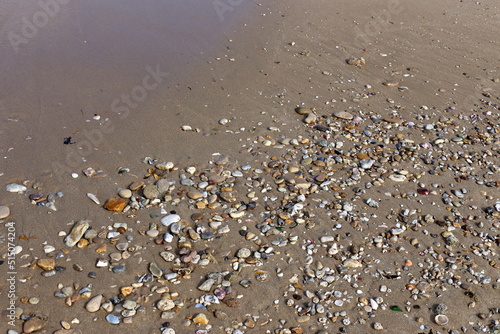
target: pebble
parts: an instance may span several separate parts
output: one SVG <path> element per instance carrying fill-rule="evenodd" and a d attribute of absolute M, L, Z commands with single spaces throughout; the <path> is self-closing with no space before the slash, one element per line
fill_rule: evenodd
<path fill-rule="evenodd" d="M 160 220 L 161 224 L 165 226 L 169 226 L 173 223 L 178 222 L 182 219 L 181 218 L 179 215 L 175 214 L 172 214 L 165 216 Z"/>
<path fill-rule="evenodd" d="M 311 109 L 303 107 L 299 107 L 295 109 L 296 113 L 300 115 L 308 115 L 312 113 L 313 111 Z"/>
<path fill-rule="evenodd" d="M 47 271 L 54 270 L 55 266 L 55 260 L 53 259 L 39 259 L 37 262 L 37 266 L 41 268 L 42 270 Z"/>
<path fill-rule="evenodd" d="M 209 320 L 205 314 L 201 313 L 200 313 L 195 316 L 194 316 L 192 320 L 194 324 L 198 324 L 207 325 L 209 322 Z"/>
<path fill-rule="evenodd" d="M 117 197 L 113 197 L 115 198 L 110 198 L 105 202 L 104 207 L 107 210 L 115 212 L 122 212 L 125 208 L 128 202 L 125 199 Z"/>
<path fill-rule="evenodd" d="M 9 207 L 5 206 L 0 206 L 0 219 L 2 219 L 6 218 L 10 215 L 10 211 Z"/>
<path fill-rule="evenodd" d="M 90 221 L 88 220 L 81 220 L 83 221 L 78 221 L 73 227 L 70 233 L 65 237 L 64 241 L 67 247 L 72 247 L 78 243 L 83 236 L 84 234 L 90 226 Z"/>
<path fill-rule="evenodd" d="M 105 318 L 108 323 L 116 325 L 120 324 L 120 317 L 117 316 L 113 314 L 107 314 Z"/>
<path fill-rule="evenodd" d="M 332 114 L 335 116 L 335 117 L 347 120 L 352 120 L 354 117 L 355 116 L 350 113 L 345 111 L 337 111 Z"/>
<path fill-rule="evenodd" d="M 103 296 L 104 295 L 101 294 L 97 295 L 92 298 L 86 303 L 85 308 L 88 312 L 92 313 L 96 312 L 100 309 L 103 298 Z"/>

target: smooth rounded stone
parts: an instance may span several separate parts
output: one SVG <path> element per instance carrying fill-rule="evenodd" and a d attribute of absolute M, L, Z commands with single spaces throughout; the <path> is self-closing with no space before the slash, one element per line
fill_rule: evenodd
<path fill-rule="evenodd" d="M 387 177 L 392 181 L 397 182 L 403 182 L 407 180 L 407 177 L 405 175 L 397 174 L 392 174 Z"/>
<path fill-rule="evenodd" d="M 172 309 L 175 307 L 175 303 L 171 299 L 165 298 L 163 299 L 161 299 L 157 302 L 156 307 L 161 311 L 167 311 Z"/>
<path fill-rule="evenodd" d="M 21 194 L 27 190 L 27 187 L 23 185 L 15 183 L 10 184 L 6 185 L 6 189 L 8 192 L 17 193 Z"/>
<path fill-rule="evenodd" d="M 179 215 L 175 214 L 170 214 L 160 219 L 161 224 L 165 226 L 169 226 L 173 223 L 178 222 L 182 219 L 181 218 Z"/>
<path fill-rule="evenodd" d="M 204 240 L 209 240 L 215 237 L 215 234 L 212 232 L 209 231 L 201 233 L 201 238 Z"/>
<path fill-rule="evenodd" d="M 228 155 L 221 155 L 215 162 L 215 164 L 219 166 L 221 165 L 225 165 L 229 162 L 230 158 Z"/>
<path fill-rule="evenodd" d="M 103 295 L 101 294 L 96 296 L 95 296 L 88 301 L 85 306 L 85 308 L 88 312 L 92 313 L 96 312 L 100 309 L 103 298 Z"/>
<path fill-rule="evenodd" d="M 112 272 L 116 274 L 124 273 L 126 268 L 125 265 L 117 265 L 112 268 Z"/>
<path fill-rule="evenodd" d="M 370 169 L 373 165 L 375 161 L 376 160 L 368 159 L 363 159 L 359 161 L 359 166 L 364 169 Z"/>
<path fill-rule="evenodd" d="M 146 235 L 148 235 L 150 237 L 154 238 L 158 236 L 160 232 L 157 230 L 148 230 L 147 232 L 146 230 Z"/>
<path fill-rule="evenodd" d="M 29 297 L 28 303 L 32 305 L 37 305 L 39 303 L 40 299 L 37 297 L 31 297 L 30 299 Z"/>
<path fill-rule="evenodd" d="M 197 221 L 203 219 L 204 217 L 203 213 L 195 213 L 193 214 L 192 214 L 190 218 L 192 219 L 190 220 Z"/>
<path fill-rule="evenodd" d="M 209 184 L 217 184 L 225 181 L 226 179 L 227 178 L 223 175 L 210 175 L 209 178 Z"/>
<path fill-rule="evenodd" d="M 162 328 L 162 330 L 161 334 L 176 334 L 175 330 L 173 328 L 167 327 L 169 328 Z"/>
<path fill-rule="evenodd" d="M 156 163 L 155 168 L 156 168 L 160 170 L 166 171 L 171 169 L 174 168 L 174 163 L 172 162 L 165 162 L 157 164 Z"/>
<path fill-rule="evenodd" d="M 37 266 L 41 268 L 42 270 L 47 271 L 54 270 L 55 268 L 55 260 L 53 259 L 39 259 L 37 262 Z"/>
<path fill-rule="evenodd" d="M 137 304 L 135 301 L 130 300 L 126 300 L 122 305 L 123 308 L 127 310 L 132 310 L 136 308 Z"/>
<path fill-rule="evenodd" d="M 76 329 L 61 329 L 56 331 L 52 334 L 82 334 L 82 332 L 80 330 Z"/>
<path fill-rule="evenodd" d="M 69 247 L 72 247 L 78 243 L 82 237 L 89 227 L 90 225 L 90 221 L 88 220 L 81 220 L 83 221 L 78 221 L 73 227 L 69 235 L 66 236 L 64 240 L 65 244 Z"/>
<path fill-rule="evenodd" d="M 131 197 L 132 197 L 132 191 L 129 189 L 121 189 L 118 191 L 118 195 L 123 198 L 128 199 Z"/>
<path fill-rule="evenodd" d="M 399 82 L 396 80 L 386 80 L 388 81 L 384 81 L 382 84 L 388 87 L 395 87 L 399 86 Z"/>
<path fill-rule="evenodd" d="M 235 202 L 236 200 L 236 196 L 234 192 L 232 191 L 229 191 L 225 192 L 221 192 L 219 196 L 225 201 L 229 203 Z"/>
<path fill-rule="evenodd" d="M 10 208 L 6 206 L 0 206 L 0 219 L 2 219 L 7 218 L 10 214 Z"/>
<path fill-rule="evenodd" d="M 377 322 L 376 321 L 373 325 L 373 328 L 376 330 L 383 330 L 383 327 L 381 323 Z"/>
<path fill-rule="evenodd" d="M 157 186 L 158 185 L 148 184 L 143 189 L 143 195 L 148 199 L 155 199 L 160 197 L 160 192 Z"/>
<path fill-rule="evenodd" d="M 191 191 L 186 194 L 188 198 L 195 200 L 203 198 L 203 194 L 201 192 L 195 191 Z"/>
<path fill-rule="evenodd" d="M 128 188 L 133 191 L 139 190 L 140 188 L 144 186 L 144 182 L 140 181 L 135 181 L 129 185 Z"/>
<path fill-rule="evenodd" d="M 106 317 L 106 321 L 111 324 L 118 325 L 120 322 L 120 317 L 117 316 L 113 314 L 108 314 Z"/>
<path fill-rule="evenodd" d="M 337 111 L 332 114 L 335 116 L 335 117 L 347 120 L 351 120 L 355 117 L 350 113 L 345 111 Z"/>
<path fill-rule="evenodd" d="M 206 189 L 204 188 L 208 187 L 209 183 L 205 181 L 198 183 L 197 187 L 200 189 Z"/>
<path fill-rule="evenodd" d="M 231 175 L 234 177 L 243 177 L 243 173 L 240 171 L 233 171 Z"/>
<path fill-rule="evenodd" d="M 23 333 L 29 334 L 40 330 L 43 329 L 47 321 L 47 319 L 41 319 L 43 318 L 37 316 L 33 316 L 27 320 L 23 323 Z"/>
<path fill-rule="evenodd" d="M 316 123 L 317 119 L 317 118 L 316 114 L 312 113 L 310 113 L 310 115 L 309 113 L 305 119 L 304 118 L 304 123 L 309 124 L 311 124 Z"/>
<path fill-rule="evenodd" d="M 184 178 L 186 179 L 181 180 L 180 184 L 184 186 L 194 186 L 195 184 L 196 183 L 192 180 L 188 178 Z"/>
<path fill-rule="evenodd" d="M 295 112 L 300 115 L 308 115 L 312 113 L 313 111 L 311 109 L 303 107 L 297 107 L 296 109 L 295 107 Z"/>
<path fill-rule="evenodd" d="M 238 258 L 245 259 L 251 256 L 251 250 L 247 248 L 243 248 L 239 249 L 236 255 Z"/>
<path fill-rule="evenodd" d="M 324 236 L 320 237 L 320 243 L 325 243 L 334 242 L 335 240 L 336 239 L 332 236 Z"/>
<path fill-rule="evenodd" d="M 198 324 L 207 325 L 209 322 L 209 320 L 205 314 L 201 313 L 200 313 L 193 317 L 192 321 L 194 324 Z"/>

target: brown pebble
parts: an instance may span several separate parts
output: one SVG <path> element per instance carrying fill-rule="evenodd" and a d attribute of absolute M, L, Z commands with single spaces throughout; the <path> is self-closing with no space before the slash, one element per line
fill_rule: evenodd
<path fill-rule="evenodd" d="M 111 198 L 107 200 L 104 206 L 104 208 L 110 211 L 117 212 L 122 212 L 126 206 L 128 202 L 128 201 L 122 198 L 116 197 L 115 198 Z"/>

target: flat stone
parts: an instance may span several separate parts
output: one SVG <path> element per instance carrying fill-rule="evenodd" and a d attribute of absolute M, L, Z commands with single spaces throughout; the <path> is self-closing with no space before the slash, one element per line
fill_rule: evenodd
<path fill-rule="evenodd" d="M 143 187 L 144 186 L 144 182 L 140 181 L 136 181 L 132 183 L 131 183 L 128 188 L 133 191 L 135 191 Z"/>
<path fill-rule="evenodd" d="M 145 197 L 148 199 L 155 199 L 160 197 L 160 193 L 158 188 L 157 185 L 149 184 L 144 187 L 143 192 L 144 197 Z"/>
<path fill-rule="evenodd" d="M 159 300 L 156 305 L 157 308 L 161 311 L 167 311 L 172 309 L 175 307 L 175 303 L 170 299 L 166 298 Z"/>
<path fill-rule="evenodd" d="M 195 191 L 191 191 L 187 193 L 187 197 L 194 200 L 201 199 L 203 196 L 204 195 L 200 192 Z"/>
<path fill-rule="evenodd" d="M 100 308 L 103 299 L 103 295 L 101 294 L 96 296 L 95 296 L 88 301 L 85 306 L 85 308 L 88 312 L 92 313 L 97 312 Z"/>
<path fill-rule="evenodd" d="M 160 219 L 161 224 L 165 226 L 168 226 L 175 222 L 179 222 L 181 219 L 181 217 L 179 215 L 175 214 L 170 214 Z"/>
<path fill-rule="evenodd" d="M 226 177 L 222 175 L 211 175 L 209 178 L 209 184 L 217 184 L 225 181 Z"/>
<path fill-rule="evenodd" d="M 333 115 L 338 118 L 349 120 L 351 120 L 355 117 L 350 113 L 345 111 L 336 111 L 338 112 L 334 112 Z"/>
<path fill-rule="evenodd" d="M 109 211 L 118 212 L 122 212 L 126 206 L 128 202 L 126 199 L 115 197 L 116 198 L 111 198 L 107 200 L 104 206 L 105 209 Z"/>
<path fill-rule="evenodd" d="M 112 314 L 108 314 L 106 317 L 106 321 L 109 323 L 116 325 L 118 325 L 120 322 L 120 318 L 117 316 Z"/>
<path fill-rule="evenodd" d="M 295 108 L 295 112 L 300 115 L 308 115 L 312 113 L 313 111 L 311 109 L 303 107 L 297 107 L 299 108 Z"/>
<path fill-rule="evenodd" d="M 399 82 L 395 80 L 386 80 L 388 81 L 384 81 L 382 84 L 388 87 L 395 87 L 399 86 Z"/>
<path fill-rule="evenodd" d="M 45 271 L 49 271 L 54 269 L 55 267 L 55 260 L 53 259 L 40 259 L 36 262 L 39 267 Z"/>
<path fill-rule="evenodd" d="M 122 189 L 118 191 L 118 195 L 123 198 L 128 199 L 132 196 L 132 191 L 129 189 Z"/>
<path fill-rule="evenodd" d="M 43 329 L 47 321 L 37 316 L 34 316 L 25 321 L 23 325 L 23 332 L 27 334 L 29 334 L 40 330 Z"/>
<path fill-rule="evenodd" d="M 160 195 L 161 196 L 163 196 L 169 189 L 171 185 L 170 181 L 166 179 L 161 179 L 156 182 L 156 184 L 157 188 Z"/>
<path fill-rule="evenodd" d="M 77 244 L 89 227 L 90 225 L 90 221 L 88 220 L 81 220 L 83 221 L 78 221 L 73 227 L 69 235 L 67 235 L 64 241 L 65 243 L 68 247 L 72 247 Z"/>
<path fill-rule="evenodd" d="M 0 219 L 2 219 L 6 218 L 10 215 L 10 211 L 9 207 L 5 206 L 0 206 Z"/>
<path fill-rule="evenodd" d="M 194 221 L 196 221 L 200 220 L 204 218 L 204 215 L 201 213 L 195 213 L 191 215 L 191 219 Z"/>

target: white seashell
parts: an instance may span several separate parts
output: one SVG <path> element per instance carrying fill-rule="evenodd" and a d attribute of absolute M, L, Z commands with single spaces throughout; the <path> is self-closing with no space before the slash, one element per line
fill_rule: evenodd
<path fill-rule="evenodd" d="M 45 253 L 50 253 L 54 251 L 55 249 L 55 247 L 50 245 L 45 245 L 43 249 Z"/>
<path fill-rule="evenodd" d="M 439 314 L 434 317 L 434 319 L 435 323 L 442 326 L 447 324 L 448 322 L 449 321 L 447 316 L 445 315 Z"/>
<path fill-rule="evenodd" d="M 27 187 L 23 185 L 14 183 L 10 184 L 9 183 L 6 187 L 6 190 L 9 192 L 18 193 L 20 194 L 27 190 Z"/>
<path fill-rule="evenodd" d="M 379 306 L 379 305 L 374 299 L 370 299 L 370 306 L 371 306 L 373 310 L 377 310 Z"/>
<path fill-rule="evenodd" d="M 88 193 L 86 194 L 88 198 L 89 198 L 95 203 L 98 205 L 100 205 L 100 201 L 98 199 L 95 195 L 91 193 Z"/>

